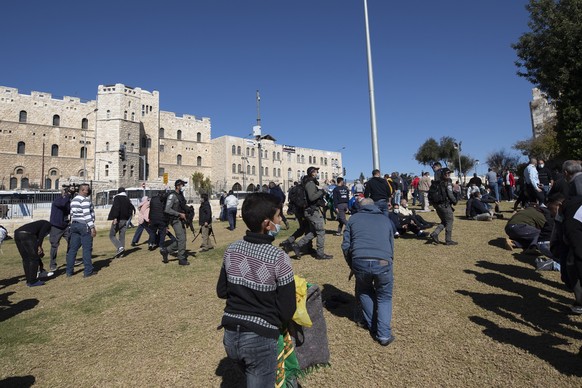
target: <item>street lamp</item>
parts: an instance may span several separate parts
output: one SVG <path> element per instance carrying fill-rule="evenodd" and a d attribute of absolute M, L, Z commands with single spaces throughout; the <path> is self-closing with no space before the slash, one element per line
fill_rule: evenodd
<path fill-rule="evenodd" d="M 261 135 L 261 127 L 260 122 L 261 124 L 260 113 L 260 97 L 258 89 L 256 92 L 257 114 L 257 124 L 253 128 L 253 135 L 257 141 L 258 151 L 258 165 L 259 191 L 262 191 L 262 157 L 263 159 L 261 140 L 265 139 L 267 140 L 276 141 L 272 136 L 268 135 Z"/>
<path fill-rule="evenodd" d="M 376 115 L 375 108 L 374 85 L 372 63 L 372 59 L 370 37 L 369 29 L 368 12 L 367 0 L 364 0 L 365 25 L 366 29 L 367 57 L 368 70 L 369 92 L 370 105 L 371 127 L 372 146 L 373 166 L 374 169 L 380 169 L 379 153 L 377 136 Z"/>
<path fill-rule="evenodd" d="M 478 175 L 477 169 L 480 162 L 478 159 L 476 160 L 475 161 L 475 174 Z"/>
<path fill-rule="evenodd" d="M 143 188 L 143 196 L 145 196 L 145 190 L 146 172 L 146 156 L 144 155 L 138 155 L 138 157 L 142 160 L 143 166 L 143 179 L 144 181 L 142 186 Z"/>
<path fill-rule="evenodd" d="M 461 158 L 461 154 L 462 148 L 461 150 L 462 141 L 458 142 L 460 143 L 454 143 L 454 148 L 458 150 L 458 159 L 459 163 L 458 167 L 459 173 L 459 177 L 460 179 L 462 175 Z M 464 181 L 463 179 L 463 183 L 464 185 Z"/>

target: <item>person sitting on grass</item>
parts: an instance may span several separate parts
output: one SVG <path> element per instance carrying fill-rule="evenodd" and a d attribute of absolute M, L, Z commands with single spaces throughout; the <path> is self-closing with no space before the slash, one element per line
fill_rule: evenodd
<path fill-rule="evenodd" d="M 505 248 L 509 250 L 516 248 L 522 248 L 529 253 L 538 253 L 537 244 L 541 229 L 547 223 L 545 212 L 548 212 L 547 208 L 538 206 L 537 203 L 531 203 L 529 206 L 513 215 L 508 221 L 504 231 L 507 235 Z"/>
<path fill-rule="evenodd" d="M 420 237 L 425 237 L 429 234 L 424 231 L 424 229 L 432 228 L 435 225 L 425 220 L 412 209 L 409 209 L 407 199 L 402 198 L 399 207 L 395 205 L 393 212 L 399 216 L 399 223 L 400 225 L 398 231 L 400 234 L 404 234 L 408 231 Z"/>
<path fill-rule="evenodd" d="M 540 232 L 538 239 L 537 246 L 541 254 L 546 257 L 538 257 L 535 261 L 537 270 L 549 270 L 560 271 L 561 267 L 560 260 L 554 255 L 550 249 L 551 241 L 555 225 L 555 218 L 565 198 L 563 195 L 558 193 L 547 202 L 547 206 L 548 212 L 543 213 L 546 217 L 546 222 Z"/>
<path fill-rule="evenodd" d="M 224 329 L 224 345 L 228 357 L 242 364 L 247 380 L 247 387 L 275 387 L 277 364 L 277 344 L 280 330 L 290 322 L 296 309 L 296 299 L 294 275 L 289 256 L 282 250 L 272 245 L 275 235 L 279 232 L 281 219 L 279 202 L 277 198 L 267 193 L 254 193 L 247 196 L 242 206 L 242 218 L 248 229 L 243 239 L 233 243 L 226 249 L 217 285 L 218 298 L 227 299 L 221 324 Z"/>
<path fill-rule="evenodd" d="M 466 218 L 481 221 L 491 221 L 494 217 L 502 219 L 503 215 L 500 213 L 494 213 L 492 209 L 488 207 L 481 194 L 479 191 L 471 193 L 471 198 L 467 201 L 466 208 Z"/>

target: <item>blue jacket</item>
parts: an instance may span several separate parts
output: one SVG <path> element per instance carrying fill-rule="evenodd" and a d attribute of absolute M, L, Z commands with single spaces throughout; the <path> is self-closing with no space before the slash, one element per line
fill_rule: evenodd
<path fill-rule="evenodd" d="M 393 236 L 395 231 L 393 226 L 389 219 L 374 205 L 362 206 L 358 212 L 350 217 L 346 226 L 343 237 L 342 250 L 346 260 L 351 269 L 352 264 L 352 260 L 363 259 L 376 259 L 393 260 L 394 240 Z"/>
<path fill-rule="evenodd" d="M 51 205 L 50 224 L 55 227 L 60 229 L 64 229 L 68 227 L 69 223 L 70 207 L 70 203 L 71 199 L 70 195 L 67 195 L 56 198 Z"/>

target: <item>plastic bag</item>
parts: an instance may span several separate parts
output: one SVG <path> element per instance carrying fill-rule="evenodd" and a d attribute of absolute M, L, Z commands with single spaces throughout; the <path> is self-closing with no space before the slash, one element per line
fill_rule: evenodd
<path fill-rule="evenodd" d="M 307 283 L 305 279 L 296 275 L 294 276 L 296 291 L 296 310 L 293 317 L 293 321 L 302 326 L 307 327 L 312 327 L 312 322 L 308 314 L 306 305 L 307 293 Z"/>

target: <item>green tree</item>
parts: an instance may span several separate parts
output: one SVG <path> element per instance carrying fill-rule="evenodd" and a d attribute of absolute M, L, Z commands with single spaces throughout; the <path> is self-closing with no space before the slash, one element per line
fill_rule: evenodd
<path fill-rule="evenodd" d="M 504 170 L 509 169 L 515 170 L 519 164 L 519 156 L 512 155 L 502 149 L 502 150 L 494 152 L 488 155 L 486 162 L 490 168 L 494 169 L 498 173 Z"/>
<path fill-rule="evenodd" d="M 530 20 L 528 24 L 531 30 L 520 37 L 517 43 L 512 46 L 515 50 L 519 60 L 515 62 L 518 69 L 518 75 L 527 79 L 545 93 L 555 105 L 557 110 L 557 124 L 556 129 L 558 142 L 562 156 L 569 158 L 582 158 L 582 70 L 582 22 L 582 0 L 530 0 L 526 8 L 530 14 Z"/>
<path fill-rule="evenodd" d="M 362 172 L 361 171 L 359 178 L 360 183 L 362 183 L 366 180 L 365 177 L 364 173 Z"/>
<path fill-rule="evenodd" d="M 446 136 L 441 138 L 439 142 L 438 142 L 432 137 L 426 140 L 419 148 L 414 156 L 417 161 L 421 164 L 430 166 L 436 162 L 440 162 L 444 166 L 449 167 L 449 164 L 454 163 L 455 158 L 457 158 L 457 152 L 455 148 L 456 139 Z"/>
<path fill-rule="evenodd" d="M 196 172 L 192 174 L 192 183 L 194 187 L 194 190 L 200 194 L 205 193 L 210 195 L 212 192 L 213 187 L 212 186 L 211 180 L 207 177 L 205 178 L 203 173 L 199 172 Z"/>
<path fill-rule="evenodd" d="M 535 138 L 519 141 L 514 144 L 513 148 L 519 151 L 526 156 L 534 156 L 546 160 L 552 160 L 559 152 L 559 145 L 555 128 L 555 122 L 554 125 L 546 125 L 541 135 Z"/>

